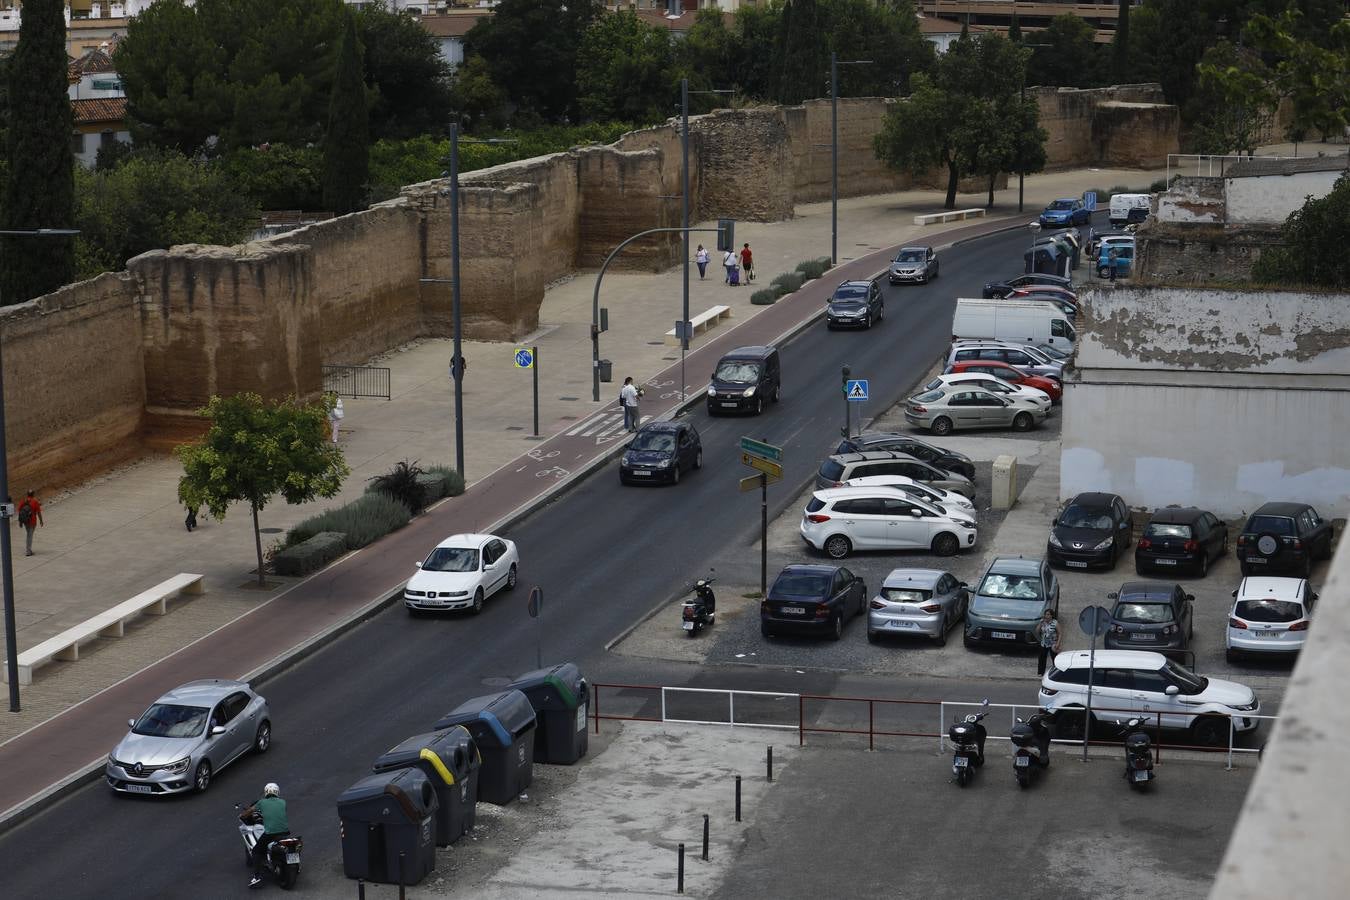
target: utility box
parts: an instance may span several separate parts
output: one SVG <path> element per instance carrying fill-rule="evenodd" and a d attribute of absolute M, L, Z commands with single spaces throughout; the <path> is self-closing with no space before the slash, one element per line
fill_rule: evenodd
<path fill-rule="evenodd" d="M 375 774 L 409 768 L 418 768 L 425 773 L 437 793 L 436 846 L 449 846 L 474 827 L 478 789 L 479 753 L 469 732 L 461 725 L 446 730 L 414 736 L 402 742 L 377 758 L 372 767 Z"/>
<path fill-rule="evenodd" d="M 996 458 L 993 464 L 991 483 L 991 506 L 995 509 L 1010 509 L 1014 504 L 1018 495 L 1017 476 L 1017 458 L 1010 455 L 1001 455 Z"/>

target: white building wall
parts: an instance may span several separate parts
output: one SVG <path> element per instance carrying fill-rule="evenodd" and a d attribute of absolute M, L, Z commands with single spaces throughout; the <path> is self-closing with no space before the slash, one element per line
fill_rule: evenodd
<path fill-rule="evenodd" d="M 1289 214 L 1303 206 L 1308 197 L 1320 198 L 1328 195 L 1341 171 L 1295 173 L 1288 175 L 1269 175 L 1226 179 L 1226 195 L 1227 223 L 1233 225 L 1262 224 L 1282 224 Z"/>

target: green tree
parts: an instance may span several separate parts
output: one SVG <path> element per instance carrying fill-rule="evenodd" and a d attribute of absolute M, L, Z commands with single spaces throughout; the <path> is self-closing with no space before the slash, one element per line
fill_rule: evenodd
<path fill-rule="evenodd" d="M 894 3 L 878 3 L 873 0 L 825 0 L 821 8 L 826 16 L 825 38 L 826 49 L 835 50 L 841 60 L 864 59 L 873 61 L 868 65 L 841 66 L 839 70 L 841 96 L 874 96 L 893 97 L 903 94 L 914 72 L 932 72 L 936 58 L 933 44 L 923 37 L 912 5 L 906 0 Z"/>
<path fill-rule="evenodd" d="M 70 228 L 74 217 L 74 165 L 71 145 L 72 115 L 67 96 L 66 34 L 61 0 L 31 0 L 25 3 L 17 46 L 8 67 L 8 98 L 10 122 L 6 142 L 7 162 L 2 220 L 6 229 Z M 73 243 L 69 237 L 31 237 L 7 236 L 0 240 L 0 303 L 17 304 L 45 294 L 72 281 L 74 272 Z"/>
<path fill-rule="evenodd" d="M 1343 291 L 1350 288 L 1350 257 L 1344 252 L 1350 237 L 1350 175 L 1342 175 L 1327 196 L 1320 198 L 1308 198 L 1303 207 L 1290 214 L 1282 229 L 1282 246 L 1264 251 L 1254 265 L 1252 275 L 1254 281 L 1272 284 L 1317 286 Z"/>
<path fill-rule="evenodd" d="M 1023 42 L 1023 36 L 1017 14 L 1016 7 L 1014 7 L 1011 16 L 1006 39 L 1015 44 Z"/>
<path fill-rule="evenodd" d="M 339 448 L 328 437 L 328 412 L 333 400 L 304 404 L 291 399 L 270 402 L 251 392 L 229 397 L 213 397 L 200 413 L 211 421 L 203 441 L 177 447 L 175 451 L 185 470 L 178 483 L 178 498 L 187 508 L 196 509 L 204 505 L 214 519 L 223 520 L 232 503 L 243 502 L 249 505 L 254 530 L 259 586 L 266 585 L 258 515 L 278 493 L 290 504 L 306 503 L 318 497 L 333 498 L 350 471 Z"/>
<path fill-rule="evenodd" d="M 1038 43 L 1048 46 L 1035 48 L 1029 64 L 1028 84 L 1047 86 L 1092 87 L 1100 84 L 1100 64 L 1093 28 L 1077 15 L 1061 14 L 1053 18 L 1047 27 L 1036 35 Z"/>
<path fill-rule="evenodd" d="M 781 73 L 777 65 L 776 48 L 783 15 L 783 6 L 775 3 L 762 6 L 741 6 L 735 15 L 731 56 L 727 63 L 731 84 L 715 85 L 719 87 L 732 87 L 748 97 L 763 100 L 776 100 L 781 81 Z"/>
<path fill-rule="evenodd" d="M 1244 41 L 1273 62 L 1273 66 L 1262 73 L 1277 99 L 1289 98 L 1294 113 L 1288 130 L 1293 139 L 1300 140 L 1309 132 L 1316 132 L 1324 136 L 1341 132 L 1350 121 L 1350 21 L 1341 21 L 1327 29 L 1315 39 L 1301 38 L 1303 17 L 1296 9 L 1288 9 L 1278 20 L 1261 14 L 1253 16 L 1244 30 Z"/>
<path fill-rule="evenodd" d="M 815 0 L 785 0 L 782 11 L 775 58 L 779 81 L 775 100 L 785 104 L 798 104 L 805 100 L 826 95 L 828 76 L 828 52 L 825 45 L 827 14 L 822 13 Z"/>
<path fill-rule="evenodd" d="M 324 139 L 323 197 L 324 205 L 337 214 L 342 215 L 364 207 L 369 178 L 369 141 L 368 100 L 363 76 L 362 47 L 357 33 L 355 17 L 349 14 L 340 49 L 337 72 L 329 107 L 328 124 Z"/>
<path fill-rule="evenodd" d="M 299 147 L 275 143 L 239 148 L 226 153 L 217 163 L 236 192 L 256 202 L 262 210 L 318 210 L 324 207 L 321 181 L 324 161 L 322 148 L 309 146 Z"/>
<path fill-rule="evenodd" d="M 370 131 L 372 138 L 406 139 L 424 133 L 443 133 L 449 121 L 452 104 L 450 67 L 440 55 L 437 40 L 410 10 L 390 10 L 384 1 L 366 5 L 356 14 L 359 36 L 364 49 L 365 79 L 374 96 L 370 111 Z"/>
<path fill-rule="evenodd" d="M 1130 79 L 1130 14 L 1133 4 L 1132 0 L 1118 0 L 1116 27 L 1112 43 L 1111 77 L 1118 84 Z"/>
<path fill-rule="evenodd" d="M 1273 117 L 1279 98 L 1271 85 L 1272 75 L 1255 51 L 1224 41 L 1207 51 L 1198 67 L 1199 81 L 1196 103 L 1202 114 L 1195 123 L 1194 143 L 1200 152 L 1217 154 L 1253 152 L 1262 133 Z"/>
<path fill-rule="evenodd" d="M 493 81 L 488 65 L 482 56 L 470 55 L 458 66 L 452 78 L 451 95 L 451 105 L 466 128 L 502 128 L 509 122 L 509 99 L 504 90 Z"/>
<path fill-rule="evenodd" d="M 973 160 L 964 154 L 969 145 L 962 123 L 972 120 L 973 98 L 942 89 L 922 72 L 911 78 L 909 97 L 895 104 L 887 114 L 881 130 L 873 139 L 876 156 L 896 170 L 918 173 L 940 166 L 947 169 L 948 177 L 945 208 L 954 209 L 957 184 L 962 174 L 969 171 Z"/>
<path fill-rule="evenodd" d="M 688 78 L 693 91 L 733 89 L 737 84 L 734 61 L 739 50 L 738 36 L 734 30 L 727 28 L 722 11 L 714 6 L 700 9 L 684 39 L 673 43 L 675 74 L 677 78 Z M 694 94 L 690 98 L 690 112 L 703 113 L 723 104 L 715 95 Z M 754 8 L 742 6 L 742 10 Z"/>
<path fill-rule="evenodd" d="M 647 24 L 629 10 L 602 15 L 587 29 L 578 48 L 576 78 L 580 115 L 587 120 L 629 120 L 647 123 L 659 122 L 678 112 L 678 91 L 675 84 L 674 55 L 668 30 Z"/>

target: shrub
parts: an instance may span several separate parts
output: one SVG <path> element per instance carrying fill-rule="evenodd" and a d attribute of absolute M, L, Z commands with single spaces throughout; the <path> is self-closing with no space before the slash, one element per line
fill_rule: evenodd
<path fill-rule="evenodd" d="M 297 524 L 287 533 L 287 548 L 293 547 L 323 532 L 337 532 L 344 535 L 348 549 L 358 549 L 406 525 L 412 519 L 408 506 L 381 491 L 376 490 L 338 508 L 324 511 Z"/>
<path fill-rule="evenodd" d="M 827 267 L 823 265 L 821 259 L 814 259 L 800 262 L 797 267 L 797 272 L 801 274 L 806 280 L 813 280 L 822 277 Z"/>
<path fill-rule="evenodd" d="M 771 305 L 778 299 L 779 295 L 774 289 L 770 288 L 756 290 L 751 296 L 750 301 L 753 305 Z"/>
<path fill-rule="evenodd" d="M 290 576 L 302 576 L 317 570 L 345 553 L 347 549 L 347 542 L 344 534 L 335 532 L 321 532 L 306 540 L 285 549 L 277 551 L 272 557 L 273 570 L 277 575 Z"/>
<path fill-rule="evenodd" d="M 819 262 L 822 268 L 822 272 L 828 271 L 835 266 L 831 258 L 832 257 L 821 257 L 816 261 Z"/>
<path fill-rule="evenodd" d="M 415 461 L 402 460 L 389 472 L 370 479 L 371 489 L 381 492 L 403 503 L 414 516 L 425 508 L 430 499 L 427 495 L 427 486 L 418 479 L 425 474 Z"/>
<path fill-rule="evenodd" d="M 427 475 L 440 475 L 444 482 L 444 488 L 442 496 L 450 497 L 457 496 L 463 493 L 465 489 L 465 483 L 461 474 L 452 468 L 444 465 L 430 466 L 426 471 Z"/>
<path fill-rule="evenodd" d="M 801 274 L 796 272 L 780 273 L 771 282 L 771 286 L 780 289 L 782 294 L 791 293 L 799 289 L 805 280 Z"/>
<path fill-rule="evenodd" d="M 1158 179 L 1150 184 L 1147 193 L 1153 193 L 1165 191 L 1169 188 L 1165 179 Z"/>

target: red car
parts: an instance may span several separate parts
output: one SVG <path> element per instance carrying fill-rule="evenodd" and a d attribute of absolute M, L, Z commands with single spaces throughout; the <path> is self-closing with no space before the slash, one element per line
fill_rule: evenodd
<path fill-rule="evenodd" d="M 1062 384 L 1055 378 L 1028 374 L 1013 366 L 1003 362 L 983 360 L 956 361 L 946 369 L 946 374 L 983 374 L 992 376 L 1012 384 L 1030 387 L 1043 391 L 1050 396 L 1052 403 L 1060 403 L 1062 396 Z"/>

